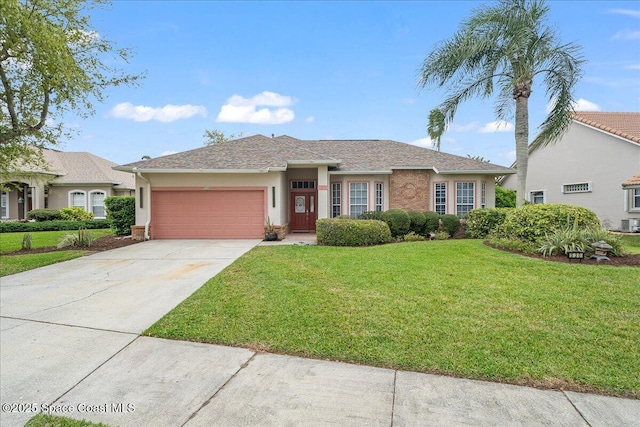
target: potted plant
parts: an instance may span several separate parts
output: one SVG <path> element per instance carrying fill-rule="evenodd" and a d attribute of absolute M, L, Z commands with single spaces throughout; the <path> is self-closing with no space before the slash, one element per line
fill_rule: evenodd
<path fill-rule="evenodd" d="M 275 230 L 274 226 L 271 222 L 269 217 L 268 216 L 266 220 L 265 233 L 265 241 L 275 241 L 279 238 Z"/>

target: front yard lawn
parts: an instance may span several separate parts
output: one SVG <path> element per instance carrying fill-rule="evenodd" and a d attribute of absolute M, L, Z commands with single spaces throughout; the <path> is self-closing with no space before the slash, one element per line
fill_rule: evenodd
<path fill-rule="evenodd" d="M 0 263 L 0 277 L 6 276 L 60 262 L 83 256 L 87 252 L 80 250 L 68 250 L 64 251 L 57 251 L 41 253 L 20 255 L 2 256 Z"/>
<path fill-rule="evenodd" d="M 627 234 L 621 236 L 626 251 L 631 254 L 640 254 L 640 234 L 633 235 Z"/>
<path fill-rule="evenodd" d="M 69 234 L 77 233 L 77 231 L 42 231 L 40 232 L 30 232 L 32 239 L 32 249 L 35 249 L 54 246 L 58 244 L 60 237 Z M 25 232 L 14 232 L 12 233 L 0 233 L 0 253 L 11 252 L 20 250 L 22 242 Z M 93 229 L 88 230 L 93 239 L 114 234 L 111 229 Z"/>
<path fill-rule="evenodd" d="M 222 344 L 293 355 L 550 388 L 558 388 L 640 398 L 640 268 L 555 263 L 499 251 L 485 246 L 480 240 L 451 240 L 395 244 L 363 248 L 305 246 L 257 247 L 223 271 L 144 333 L 151 336 Z"/>

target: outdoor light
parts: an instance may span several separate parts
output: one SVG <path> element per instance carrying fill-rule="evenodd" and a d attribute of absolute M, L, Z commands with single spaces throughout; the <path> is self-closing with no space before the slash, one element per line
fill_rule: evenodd
<path fill-rule="evenodd" d="M 22 196 L 21 195 L 18 199 L 18 203 L 21 204 L 25 201 L 24 200 Z"/>

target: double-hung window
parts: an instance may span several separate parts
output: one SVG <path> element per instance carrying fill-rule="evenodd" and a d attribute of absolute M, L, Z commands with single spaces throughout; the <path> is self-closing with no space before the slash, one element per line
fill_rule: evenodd
<path fill-rule="evenodd" d="M 545 193 L 542 189 L 541 191 L 534 191 L 530 193 L 530 200 L 532 204 L 538 204 L 545 203 Z"/>
<path fill-rule="evenodd" d="M 2 191 L 0 195 L 0 199 L 1 213 L 0 217 L 3 219 L 7 219 L 9 216 L 9 199 L 8 192 L 4 191 Z"/>
<path fill-rule="evenodd" d="M 640 209 L 640 189 L 634 189 L 632 195 L 632 203 L 633 209 Z"/>
<path fill-rule="evenodd" d="M 95 191 L 90 193 L 90 210 L 94 215 L 94 217 L 99 218 L 106 218 L 105 212 L 104 201 L 106 194 L 102 191 Z"/>
<path fill-rule="evenodd" d="M 352 218 L 357 218 L 361 214 L 368 210 L 368 183 L 364 182 L 355 182 L 349 184 L 349 213 Z"/>
<path fill-rule="evenodd" d="M 341 199 L 342 195 L 341 188 L 341 182 L 335 182 L 331 184 L 331 217 L 333 218 L 337 217 L 341 215 Z"/>
<path fill-rule="evenodd" d="M 383 187 L 383 183 L 379 182 L 375 183 L 375 211 L 379 212 L 383 211 L 383 204 L 384 196 Z"/>
<path fill-rule="evenodd" d="M 457 182 L 456 185 L 456 215 L 461 218 L 465 216 L 470 211 L 474 208 L 474 194 L 475 196 L 474 182 Z"/>
<path fill-rule="evenodd" d="M 78 207 L 86 210 L 87 206 L 86 199 L 86 193 L 83 191 L 72 191 L 70 192 L 69 193 L 69 207 Z"/>
<path fill-rule="evenodd" d="M 435 212 L 441 215 L 447 214 L 446 213 L 447 196 L 446 191 L 446 183 L 434 183 L 434 189 L 435 197 L 434 204 Z"/>

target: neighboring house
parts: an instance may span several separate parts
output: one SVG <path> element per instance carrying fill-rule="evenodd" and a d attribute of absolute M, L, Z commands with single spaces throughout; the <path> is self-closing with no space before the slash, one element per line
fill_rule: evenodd
<path fill-rule="evenodd" d="M 624 221 L 631 219 L 640 219 L 640 201 L 635 196 L 635 189 L 629 187 L 625 192 L 621 191 L 621 184 L 640 171 L 640 113 L 590 112 L 576 112 L 568 132 L 554 144 L 530 152 L 529 157 L 526 194 L 530 203 L 563 203 L 585 207 L 595 212 L 605 227 L 612 229 L 620 229 Z M 516 189 L 516 176 L 504 177 L 502 184 L 505 188 Z"/>
<path fill-rule="evenodd" d="M 262 238 L 267 217 L 274 224 L 281 237 L 290 232 L 315 232 L 316 219 L 346 215 L 354 217 L 366 211 L 382 211 L 394 208 L 429 210 L 462 216 L 472 209 L 495 206 L 495 177 L 515 172 L 508 168 L 389 140 L 349 140 L 307 141 L 285 136 L 273 138 L 256 135 L 193 150 L 120 166 L 115 169 L 136 174 L 136 225 L 145 227 L 150 238 Z"/>
<path fill-rule="evenodd" d="M 114 170 L 115 163 L 85 152 L 63 152 L 44 148 L 43 155 L 47 167 L 42 169 L 24 168 L 12 174 L 8 181 L 2 183 L 1 200 L 1 219 L 6 220 L 25 220 L 30 210 L 43 208 L 60 209 L 72 206 L 80 207 L 95 214 L 95 218 L 105 218 L 104 198 L 119 195 L 133 195 L 135 190 L 133 174 Z"/>
<path fill-rule="evenodd" d="M 640 232 L 640 172 L 623 183 L 622 186 L 624 193 L 624 207 L 625 211 L 635 215 L 631 216 L 627 219 L 622 219 L 620 230 L 626 232 Z"/>

